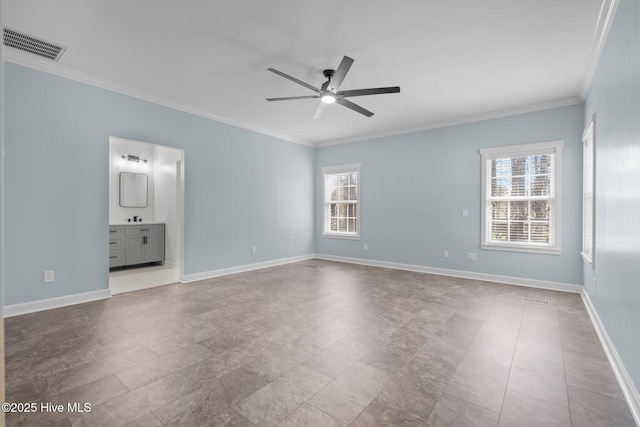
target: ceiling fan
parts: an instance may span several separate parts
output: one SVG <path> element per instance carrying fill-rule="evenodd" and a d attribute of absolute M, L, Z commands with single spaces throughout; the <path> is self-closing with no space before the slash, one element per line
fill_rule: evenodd
<path fill-rule="evenodd" d="M 353 110 L 370 118 L 374 113 L 344 98 L 359 96 L 392 93 L 396 93 L 400 92 L 400 87 L 396 86 L 392 87 L 372 88 L 340 91 L 339 89 L 354 60 L 348 56 L 344 56 L 337 69 L 327 69 L 322 72 L 327 81 L 322 84 L 321 88 L 317 88 L 311 85 L 277 70 L 272 68 L 267 69 L 272 72 L 307 88 L 316 93 L 315 95 L 273 98 L 267 98 L 266 101 L 277 101 L 307 99 L 320 99 L 320 103 L 313 118 L 315 119 L 319 118 L 323 110 L 325 105 L 336 103 Z"/>

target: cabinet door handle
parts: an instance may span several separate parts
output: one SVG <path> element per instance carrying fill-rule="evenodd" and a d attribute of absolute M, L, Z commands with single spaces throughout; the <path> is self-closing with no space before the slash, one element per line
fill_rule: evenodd
<path fill-rule="evenodd" d="M 116 233 L 118 231 L 116 230 L 111 230 L 108 232 L 112 233 Z"/>
<path fill-rule="evenodd" d="M 144 228 L 146 229 L 140 229 L 140 231 L 149 231 L 149 228 Z"/>
<path fill-rule="evenodd" d="M 144 236 L 143 239 L 143 244 L 147 244 L 147 236 Z"/>
<path fill-rule="evenodd" d="M 117 242 L 111 242 L 108 244 L 112 245 L 117 244 Z"/>
<path fill-rule="evenodd" d="M 118 257 L 114 255 L 115 256 L 111 256 L 108 258 L 113 259 L 117 258 Z"/>

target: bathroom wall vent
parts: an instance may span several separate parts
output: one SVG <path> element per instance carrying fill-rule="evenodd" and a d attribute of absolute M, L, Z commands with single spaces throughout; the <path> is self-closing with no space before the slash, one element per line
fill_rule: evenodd
<path fill-rule="evenodd" d="M 41 39 L 25 33 L 6 27 L 4 27 L 3 40 L 4 45 L 13 48 L 39 56 L 57 62 L 60 58 L 66 49 L 66 47 L 50 42 Z"/>

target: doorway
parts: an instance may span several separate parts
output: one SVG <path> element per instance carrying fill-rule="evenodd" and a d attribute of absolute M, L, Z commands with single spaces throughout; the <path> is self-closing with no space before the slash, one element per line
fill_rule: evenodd
<path fill-rule="evenodd" d="M 110 258 L 109 287 L 112 295 L 160 286 L 178 282 L 184 273 L 184 213 L 184 150 L 166 146 L 114 137 L 109 137 L 109 218 L 110 230 L 128 230 L 133 226 L 137 226 L 164 230 L 164 243 L 162 261 L 154 258 L 153 262 L 145 263 L 144 260 L 134 263 L 128 258 L 125 243 L 128 236 L 120 240 L 124 246 L 113 246 L 110 238 L 110 257 L 122 261 L 114 264 Z M 128 201 L 123 202 L 123 190 L 121 180 L 123 174 L 127 176 L 134 174 L 144 178 L 147 185 L 137 189 L 139 199 L 133 207 Z"/>

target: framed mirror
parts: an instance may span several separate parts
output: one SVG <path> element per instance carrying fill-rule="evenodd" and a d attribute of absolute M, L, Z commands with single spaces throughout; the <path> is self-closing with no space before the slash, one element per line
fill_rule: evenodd
<path fill-rule="evenodd" d="M 147 188 L 148 190 L 148 177 L 146 174 L 126 172 L 120 172 L 119 178 L 120 182 L 120 196 L 119 203 L 121 207 L 129 207 L 142 208 L 147 207 L 148 203 Z"/>

